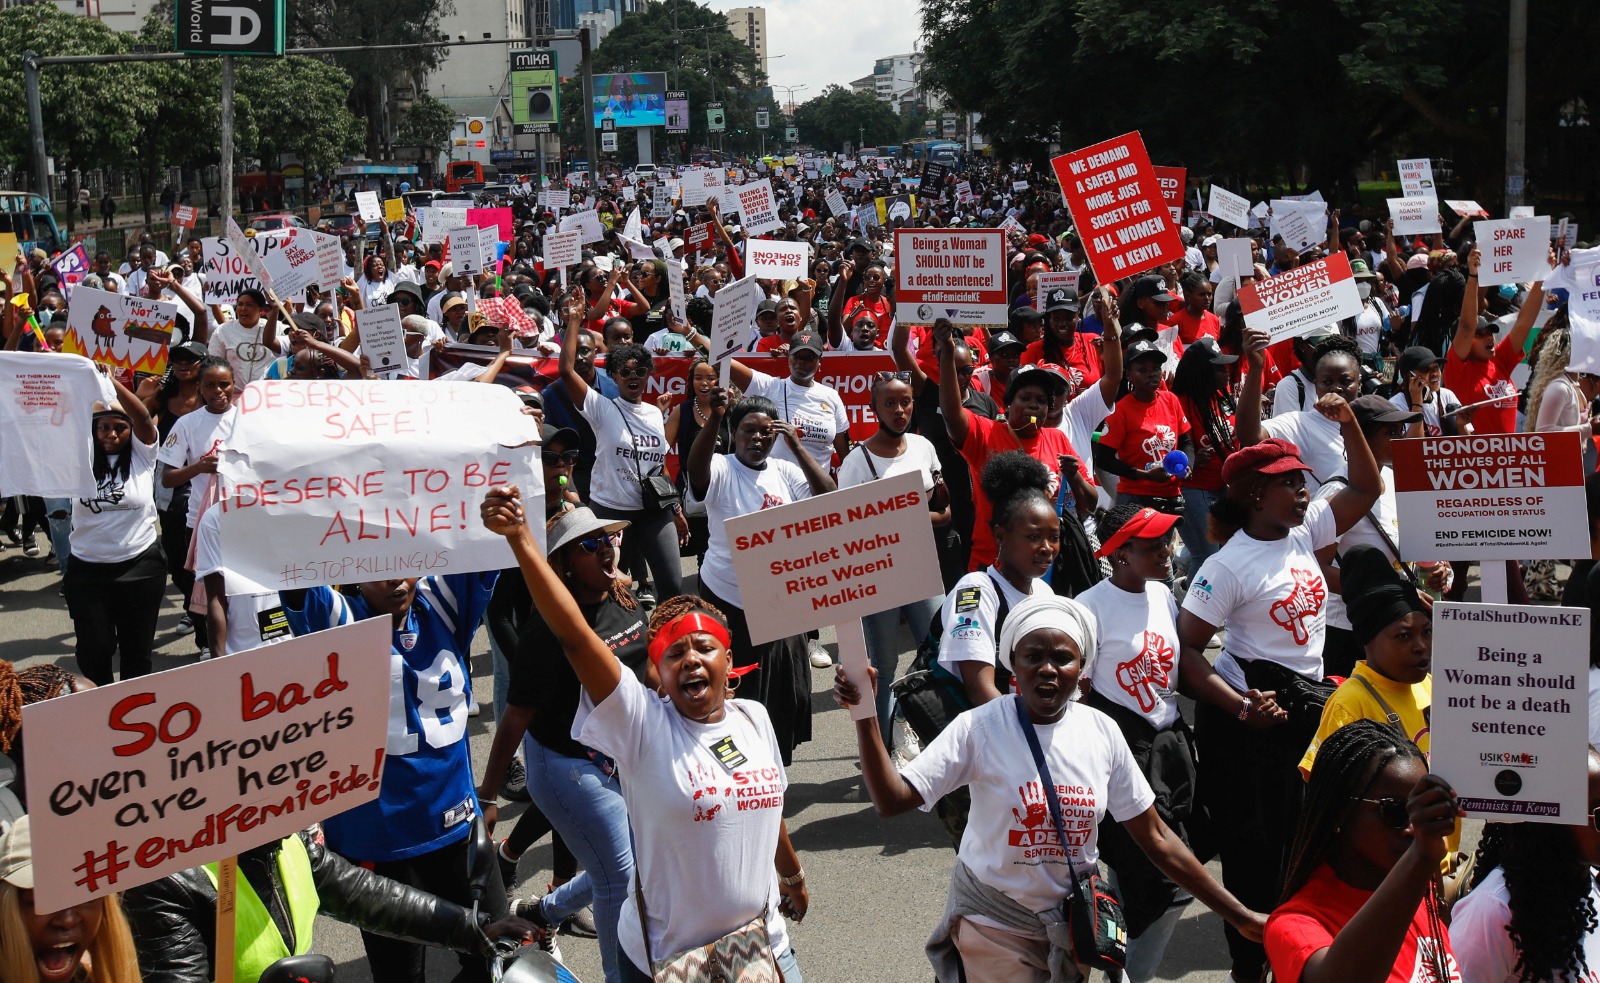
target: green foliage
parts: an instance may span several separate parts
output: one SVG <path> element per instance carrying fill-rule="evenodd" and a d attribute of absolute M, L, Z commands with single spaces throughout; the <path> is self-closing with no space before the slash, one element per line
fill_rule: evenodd
<path fill-rule="evenodd" d="M 840 85 L 829 85 L 821 94 L 796 107 L 795 118 L 802 141 L 817 148 L 833 151 L 842 150 L 846 142 L 854 146 L 894 144 L 902 139 L 904 127 L 909 126 L 889 105 L 872 96 L 854 93 Z M 922 116 L 918 118 L 915 125 L 920 133 Z"/>
<path fill-rule="evenodd" d="M 423 161 L 434 161 L 447 145 L 455 122 L 455 112 L 442 102 L 423 92 L 414 100 L 401 121 L 398 133 L 398 142 L 403 145 L 419 147 Z"/>

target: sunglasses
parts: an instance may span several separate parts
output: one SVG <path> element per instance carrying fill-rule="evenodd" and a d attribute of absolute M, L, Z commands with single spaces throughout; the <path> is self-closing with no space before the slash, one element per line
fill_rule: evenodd
<path fill-rule="evenodd" d="M 1376 799 L 1357 797 L 1353 797 L 1356 801 L 1371 804 L 1377 807 L 1381 819 L 1390 828 L 1398 830 L 1406 830 L 1410 825 L 1410 820 L 1405 800 L 1388 797 Z"/>
<path fill-rule="evenodd" d="M 575 449 L 561 452 L 542 452 L 541 457 L 544 464 L 551 467 L 566 466 L 571 466 L 576 464 L 581 453 Z"/>
<path fill-rule="evenodd" d="M 647 378 L 650 374 L 649 370 L 639 367 L 622 367 L 611 371 L 611 375 L 617 378 Z"/>
<path fill-rule="evenodd" d="M 603 533 L 578 540 L 578 545 L 587 553 L 591 555 L 596 554 L 603 546 L 608 545 L 614 548 L 620 544 L 623 535 L 619 532 Z"/>
<path fill-rule="evenodd" d="M 887 382 L 892 381 L 909 382 L 911 379 L 911 373 L 907 370 L 901 370 L 899 371 L 880 371 L 876 373 L 875 380 L 879 382 Z"/>

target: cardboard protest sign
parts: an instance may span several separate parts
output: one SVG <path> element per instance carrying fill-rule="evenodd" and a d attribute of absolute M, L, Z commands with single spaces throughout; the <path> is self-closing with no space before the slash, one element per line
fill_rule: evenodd
<path fill-rule="evenodd" d="M 180 233 L 194 227 L 198 218 L 198 210 L 196 206 L 188 205 L 179 205 L 174 207 L 171 219 L 171 223 Z"/>
<path fill-rule="evenodd" d="M 202 263 L 199 272 L 203 286 L 203 302 L 208 305 L 231 305 L 235 303 L 240 292 L 246 289 L 263 289 L 261 282 L 251 270 L 245 255 L 237 251 L 232 243 L 221 237 L 204 237 L 202 241 Z M 247 246 L 250 257 L 255 255 L 253 246 Z"/>
<path fill-rule="evenodd" d="M 1249 200 L 1226 190 L 1213 183 L 1211 187 L 1207 211 L 1219 219 L 1242 229 L 1249 229 Z"/>
<path fill-rule="evenodd" d="M 1589 609 L 1459 603 L 1440 601 L 1434 607 L 1430 772 L 1448 780 L 1468 816 L 1493 821 L 1532 821 L 1572 825 L 1588 823 L 1587 781 Z"/>
<path fill-rule="evenodd" d="M 1474 235 L 1482 253 L 1478 280 L 1481 286 L 1493 286 L 1506 283 L 1529 282 L 1543 277 L 1548 270 L 1548 254 L 1550 217 L 1540 217 L 1474 222 Z"/>
<path fill-rule="evenodd" d="M 380 373 L 397 371 L 407 366 L 408 360 L 404 344 L 404 331 L 398 306 L 394 304 L 383 304 L 354 311 L 360 339 L 361 353 L 366 356 L 373 371 Z"/>
<path fill-rule="evenodd" d="M 1186 185 L 1186 167 L 1152 166 L 1163 199 L 1168 207 L 1170 219 L 1174 225 L 1181 224 L 1183 216 L 1184 192 Z"/>
<path fill-rule="evenodd" d="M 754 276 L 747 277 L 722 287 L 713 298 L 714 312 L 709 338 L 710 342 L 709 359 L 714 363 L 721 361 L 744 347 L 750 336 L 757 306 L 764 297 L 762 289 Z"/>
<path fill-rule="evenodd" d="M 246 851 L 377 798 L 383 777 L 389 726 L 391 629 L 387 618 L 375 618 L 235 654 L 32 704 L 22 711 L 27 734 L 26 777 L 33 833 L 36 902 L 41 910 L 58 910 Z"/>
<path fill-rule="evenodd" d="M 531 514 L 542 514 L 542 473 L 535 447 L 539 431 L 511 389 L 502 386 L 440 381 L 263 381 L 250 384 L 239 399 L 237 425 L 223 451 L 221 467 L 227 497 L 221 503 L 221 535 L 235 572 L 268 588 L 280 590 L 375 579 L 504 569 L 512 560 L 504 539 L 483 528 L 477 510 L 487 487 L 518 484 Z"/>
<path fill-rule="evenodd" d="M 669 302 L 670 316 L 675 321 L 687 324 L 686 299 L 684 288 L 684 265 L 682 261 L 672 258 L 669 251 L 665 262 L 668 272 Z"/>
<path fill-rule="evenodd" d="M 406 217 L 404 198 L 391 198 L 384 201 L 383 206 L 384 212 L 383 217 L 385 221 L 392 223 L 404 221 Z"/>
<path fill-rule="evenodd" d="M 923 161 L 920 175 L 921 187 L 931 190 L 938 199 L 943 197 L 943 188 L 950 174 L 951 169 L 949 164 L 929 161 Z"/>
<path fill-rule="evenodd" d="M 921 475 L 907 473 L 727 520 L 727 533 L 733 548 L 734 571 L 745 609 L 762 615 L 749 621 L 752 641 L 758 643 L 802 632 L 819 625 L 843 623 L 941 593 L 937 556 Z"/>
<path fill-rule="evenodd" d="M 582 231 L 574 230 L 569 232 L 548 233 L 544 239 L 544 252 L 543 261 L 546 269 L 563 269 L 582 263 Z"/>
<path fill-rule="evenodd" d="M 928 324 L 941 316 L 962 324 L 1006 325 L 1010 319 L 1007 305 L 1004 232 L 999 229 L 898 229 L 895 234 L 896 319 L 907 324 Z"/>
<path fill-rule="evenodd" d="M 451 230 L 448 237 L 452 270 L 458 275 L 476 276 L 482 273 L 493 263 L 495 229 L 481 230 L 472 226 Z M 485 232 L 489 240 L 485 249 Z"/>
<path fill-rule="evenodd" d="M 494 234 L 493 242 L 511 242 L 515 238 L 514 227 L 514 213 L 511 207 L 499 207 L 473 208 L 467 209 L 467 224 L 483 229 L 491 230 Z"/>
<path fill-rule="evenodd" d="M 747 242 L 746 269 L 748 275 L 763 279 L 786 280 L 796 280 L 806 277 L 809 248 L 805 242 L 788 242 L 773 240 L 755 239 Z"/>
<path fill-rule="evenodd" d="M 1270 202 L 1271 235 L 1281 236 L 1286 244 L 1297 251 L 1302 251 L 1325 241 L 1328 222 L 1327 210 L 1324 203 L 1291 199 L 1275 199 Z"/>
<path fill-rule="evenodd" d="M 582 233 L 582 242 L 586 244 L 604 240 L 605 230 L 595 210 L 589 209 L 570 214 L 561 218 L 557 230 L 563 232 L 576 230 Z"/>
<path fill-rule="evenodd" d="M 966 180 L 962 180 L 957 183 L 956 188 L 957 201 L 964 204 L 971 201 L 974 197 L 971 186 L 970 181 Z"/>
<path fill-rule="evenodd" d="M 782 227 L 783 223 L 779 218 L 770 178 L 763 178 L 749 184 L 737 186 L 735 190 L 738 200 L 738 209 L 744 220 L 743 224 L 746 236 L 757 236 Z"/>
<path fill-rule="evenodd" d="M 552 189 L 541 193 L 545 200 L 544 203 L 549 207 L 557 211 L 571 208 L 571 191 L 563 189 Z"/>
<path fill-rule="evenodd" d="M 1490 213 L 1477 202 L 1473 200 L 1445 200 L 1444 204 L 1461 217 L 1477 217 L 1488 218 Z"/>
<path fill-rule="evenodd" d="M 1224 239 L 1217 244 L 1218 269 L 1222 279 L 1248 279 L 1254 275 L 1254 257 L 1252 239 L 1240 237 L 1241 238 Z"/>
<path fill-rule="evenodd" d="M 647 260 L 657 258 L 654 249 L 649 245 L 626 235 L 618 235 L 619 239 L 626 249 L 630 258 L 634 260 Z"/>
<path fill-rule="evenodd" d="M 642 240 L 644 236 L 642 209 L 636 206 L 629 214 L 621 234 L 625 237 L 634 240 Z"/>
<path fill-rule="evenodd" d="M 363 222 L 372 223 L 383 221 L 383 214 L 377 193 L 370 191 L 357 191 L 356 200 L 359 215 Z"/>
<path fill-rule="evenodd" d="M 64 298 L 70 302 L 76 287 L 88 273 L 90 268 L 87 251 L 82 243 L 77 243 L 50 261 L 50 265 L 56 276 Z"/>
<path fill-rule="evenodd" d="M 1247 326 L 1269 332 L 1274 342 L 1303 334 L 1312 329 L 1360 313 L 1362 305 L 1347 257 L 1342 253 L 1335 253 L 1325 258 L 1260 282 L 1250 282 L 1240 288 L 1238 295 Z"/>
<path fill-rule="evenodd" d="M 1433 180 L 1430 158 L 1402 159 L 1397 161 L 1403 197 L 1437 197 L 1437 190 Z"/>
<path fill-rule="evenodd" d="M 699 251 L 710 251 L 713 247 L 713 236 L 711 222 L 695 224 L 687 230 L 684 237 L 686 251 L 694 252 Z"/>
<path fill-rule="evenodd" d="M 717 179 L 714 185 L 708 182 L 708 170 L 704 168 L 689 168 L 680 176 L 680 184 L 683 206 L 687 208 L 704 204 L 710 193 L 714 193 L 723 183 Z M 716 175 L 720 179 L 720 172 Z"/>
<path fill-rule="evenodd" d="M 326 270 L 323 264 L 326 252 L 319 252 L 320 240 L 337 238 L 308 229 L 290 228 L 266 234 L 258 234 L 249 242 L 269 275 L 273 288 L 282 296 L 289 297 L 302 294 L 308 287 L 327 284 Z M 336 274 L 331 282 L 337 283 L 339 278 Z"/>
<path fill-rule="evenodd" d="M 826 192 L 825 201 L 831 215 L 836 218 L 844 216 L 849 213 L 850 209 L 839 189 L 831 188 Z"/>
<path fill-rule="evenodd" d="M 1534 217 L 1535 211 L 1535 207 L 1531 205 L 1517 205 L 1510 208 L 1508 213 L 1508 217 L 1513 218 L 1529 218 Z"/>
<path fill-rule="evenodd" d="M 176 326 L 177 306 L 175 302 L 143 298 L 80 286 L 69 309 L 62 351 L 84 356 L 121 372 L 160 375 L 166 372 L 168 349 Z"/>
<path fill-rule="evenodd" d="M 663 220 L 672 218 L 673 213 L 673 197 L 671 187 L 666 184 L 658 184 L 652 189 L 650 218 Z"/>
<path fill-rule="evenodd" d="M 1405 197 L 1386 199 L 1390 215 L 1393 220 L 1393 231 L 1396 236 L 1412 235 L 1416 234 L 1427 235 L 1441 232 L 1441 225 L 1436 198 L 1431 197 Z"/>
<path fill-rule="evenodd" d="M 874 205 L 876 224 L 883 225 L 891 225 L 897 222 L 908 223 L 914 220 L 917 210 L 917 199 L 915 194 L 899 194 L 874 198 Z"/>
<path fill-rule="evenodd" d="M 0 409 L 0 489 L 7 495 L 30 495 L 92 499 L 96 494 L 97 482 L 93 472 L 92 407 L 102 395 L 99 373 L 88 359 L 44 352 L 0 352 Z"/>
<path fill-rule="evenodd" d="M 1011 188 L 1014 193 L 1018 193 L 1029 190 L 1030 186 L 1029 182 L 1026 180 L 1017 180 L 1012 182 Z"/>
<path fill-rule="evenodd" d="M 1033 305 L 1035 310 L 1041 312 L 1045 310 L 1045 298 L 1053 289 L 1068 288 L 1076 294 L 1081 277 L 1081 271 L 1060 271 L 1042 272 L 1037 274 Z"/>
<path fill-rule="evenodd" d="M 1057 157 L 1051 161 L 1097 282 L 1110 283 L 1183 257 L 1184 249 L 1175 225 L 1170 218 L 1140 133 L 1134 132 Z"/>
<path fill-rule="evenodd" d="M 1579 434 L 1572 430 L 1540 433 L 1417 438 L 1393 441 L 1393 466 L 1402 558 L 1408 560 L 1482 560 L 1558 558 L 1571 555 L 1574 543 L 1587 543 L 1588 532 Z"/>

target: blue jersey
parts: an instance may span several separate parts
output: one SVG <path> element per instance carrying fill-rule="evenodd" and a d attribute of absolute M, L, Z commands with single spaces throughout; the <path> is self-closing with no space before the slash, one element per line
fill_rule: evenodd
<path fill-rule="evenodd" d="M 421 855 L 465 837 L 478 810 L 467 736 L 470 683 L 468 668 L 471 641 L 492 593 L 499 571 L 420 579 L 404 624 L 394 629 L 391 646 L 391 698 L 387 747 L 380 798 L 323 821 L 328 847 L 345 856 L 361 862 L 391 861 Z M 302 610 L 286 609 L 295 636 L 374 617 L 363 598 L 342 595 L 328 587 L 308 589 Z"/>

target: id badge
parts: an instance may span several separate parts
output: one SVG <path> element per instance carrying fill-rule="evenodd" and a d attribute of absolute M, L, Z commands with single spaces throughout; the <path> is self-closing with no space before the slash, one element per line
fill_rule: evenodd
<path fill-rule="evenodd" d="M 732 774 L 737 767 L 747 762 L 747 757 L 737 747 L 732 736 L 728 735 L 710 745 L 709 749 L 720 764 Z"/>
<path fill-rule="evenodd" d="M 284 607 L 280 605 L 257 613 L 258 627 L 262 641 L 270 641 L 291 635 L 291 630 Z"/>

